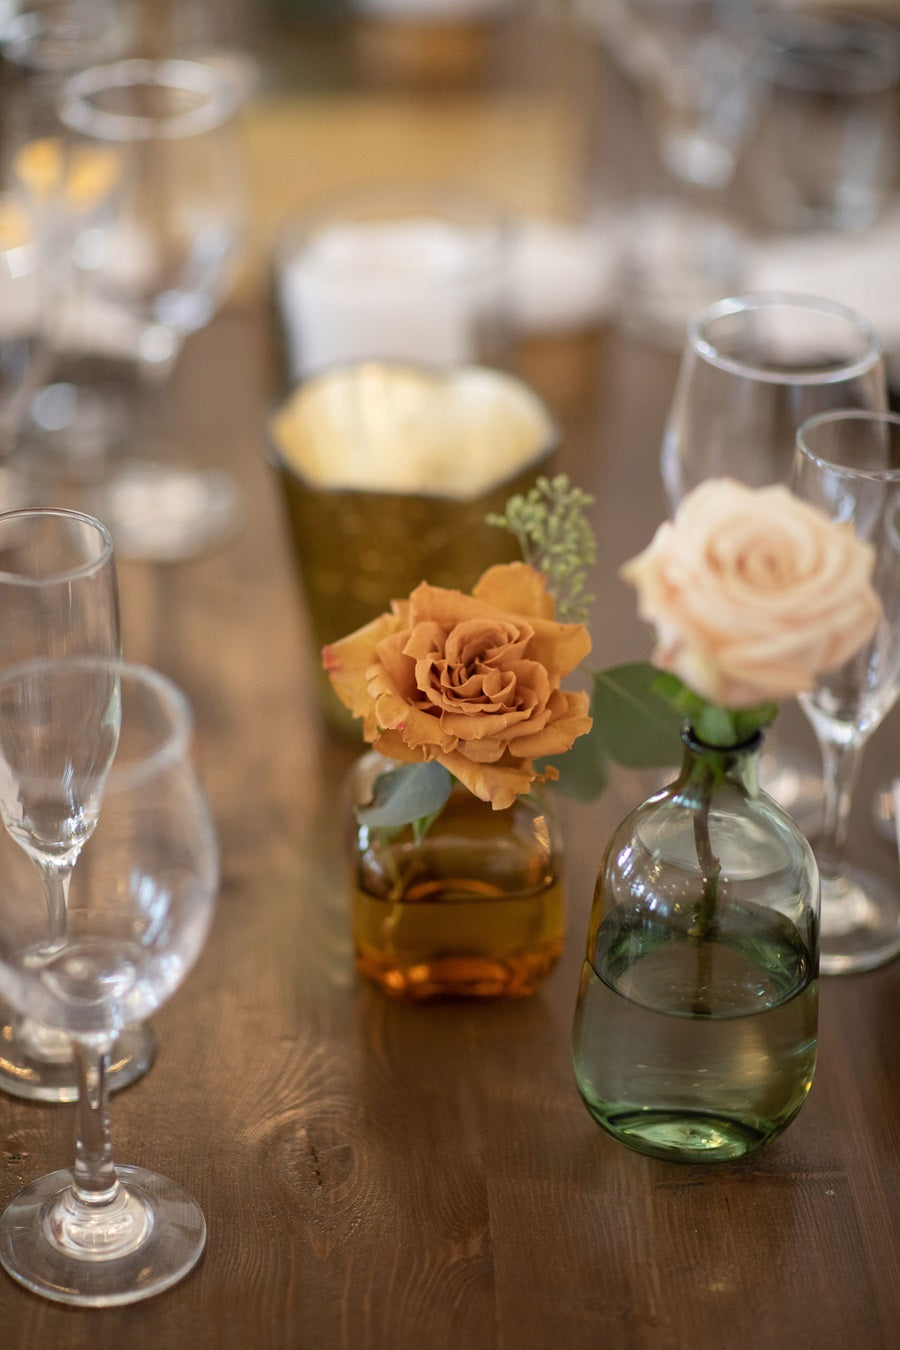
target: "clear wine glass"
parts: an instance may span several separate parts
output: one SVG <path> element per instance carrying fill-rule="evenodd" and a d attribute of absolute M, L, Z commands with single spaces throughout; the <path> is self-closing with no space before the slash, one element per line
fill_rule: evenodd
<path fill-rule="evenodd" d="M 5 0 L 0 7 L 0 43 L 7 59 L 34 70 L 57 72 L 71 70 L 97 59 L 97 55 L 117 48 L 121 43 L 120 33 L 129 8 L 113 0 Z"/>
<path fill-rule="evenodd" d="M 171 401 L 172 375 L 186 338 L 210 322 L 228 289 L 245 232 L 245 204 L 234 116 L 247 90 L 237 66 L 224 61 L 128 59 L 79 72 L 61 87 L 58 112 L 66 134 L 65 155 L 93 155 L 105 174 L 103 196 L 88 213 L 68 180 L 64 199 L 55 195 L 56 229 L 67 232 L 68 279 L 84 326 L 91 323 L 94 341 L 113 341 L 132 351 L 144 394 L 144 445 L 110 476 L 93 508 L 110 526 L 120 555 L 168 561 L 193 555 L 219 541 L 233 526 L 238 506 L 235 484 L 221 469 L 195 469 L 176 463 L 163 429 Z"/>
<path fill-rule="evenodd" d="M 112 538 L 105 526 L 93 518 L 71 511 L 33 508 L 0 513 L 0 669 L 34 659 L 81 655 L 116 658 L 120 655 L 119 604 Z M 57 1032 L 0 1004 L 0 1088 L 18 1097 L 51 1102 L 75 1100 L 78 1088 L 70 1041 Z M 109 1081 L 110 1089 L 123 1087 L 147 1071 L 155 1055 L 155 1039 L 149 1025 L 141 1024 L 125 1029 L 115 1045 Z M 71 860 L 29 851 L 45 886 L 48 907 L 55 912 L 64 906 Z"/>
<path fill-rule="evenodd" d="M 874 638 L 854 660 L 820 678 L 812 692 L 800 696 L 800 702 L 812 725 L 823 753 L 825 793 L 821 832 L 813 842 L 822 882 L 821 969 L 828 974 L 868 970 L 900 954 L 900 879 L 895 868 L 891 877 L 851 867 L 846 857 L 852 801 L 864 746 L 900 695 L 900 414 L 848 410 L 824 413 L 805 421 L 799 430 L 791 488 L 836 520 L 850 522 L 858 535 L 872 546 L 875 554 L 874 582 L 882 603 L 883 617 Z"/>
<path fill-rule="evenodd" d="M 606 0 L 599 8 L 601 28 L 611 52 L 634 83 L 659 162 L 650 191 L 638 197 L 624 222 L 622 245 L 623 321 L 631 327 L 644 327 L 668 341 L 679 342 L 687 319 L 701 306 L 740 285 L 747 268 L 748 243 L 727 211 L 726 193 L 755 124 L 761 86 L 756 63 L 758 6 L 751 0 Z"/>
<path fill-rule="evenodd" d="M 706 478 L 729 477 L 756 486 L 789 481 L 798 426 L 809 416 L 835 407 L 885 410 L 888 400 L 885 365 L 879 336 L 864 316 L 824 298 L 788 293 L 762 293 L 723 298 L 696 315 L 688 325 L 679 372 L 663 436 L 660 471 L 672 511 L 684 495 Z M 816 766 L 785 745 L 773 727 L 761 763 L 761 776 L 767 790 L 806 828 L 817 818 L 823 786 Z"/>
<path fill-rule="evenodd" d="M 153 1013 L 179 986 L 203 948 L 212 917 L 218 877 L 216 842 L 208 808 L 190 759 L 192 718 L 185 698 L 167 679 L 144 667 L 85 658 L 33 663 L 0 673 L 0 803 L 6 823 L 25 846 L 42 852 L 48 841 L 59 841 L 60 854 L 81 849 L 66 909 L 51 911 L 11 867 L 0 871 L 0 990 L 26 1014 L 70 1036 L 80 1077 L 74 1167 L 41 1177 L 25 1187 L 0 1215 L 0 1264 L 32 1291 L 59 1302 L 95 1306 L 129 1303 L 158 1293 L 184 1276 L 196 1264 L 205 1243 L 205 1219 L 195 1200 L 178 1183 L 136 1166 L 113 1166 L 106 1106 L 106 1073 L 113 1044 L 122 1028 Z"/>
<path fill-rule="evenodd" d="M 664 433 L 660 468 L 671 509 L 703 479 L 728 476 L 756 486 L 789 481 L 797 429 L 806 418 L 835 407 L 886 410 L 888 399 L 885 366 L 880 338 L 865 316 L 825 298 L 789 293 L 759 293 L 723 298 L 699 313 L 688 323 L 678 376 Z"/>

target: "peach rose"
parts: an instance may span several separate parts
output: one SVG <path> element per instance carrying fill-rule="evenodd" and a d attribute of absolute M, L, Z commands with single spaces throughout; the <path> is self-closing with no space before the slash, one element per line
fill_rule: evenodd
<path fill-rule="evenodd" d="M 473 794 L 502 810 L 537 780 L 559 776 L 551 767 L 539 776 L 532 760 L 565 752 L 591 726 L 588 693 L 562 691 L 560 680 L 578 666 L 590 650 L 590 640 L 584 625 L 555 623 L 553 598 L 546 592 L 544 575 L 522 562 L 488 568 L 469 595 L 422 583 L 406 601 L 393 601 L 391 610 L 352 634 L 324 648 L 323 663 L 338 696 L 354 715 L 362 718 L 365 739 L 387 757 L 407 762 L 438 760 Z"/>
<path fill-rule="evenodd" d="M 837 524 L 782 486 L 753 489 L 730 479 L 704 481 L 681 502 L 673 521 L 662 524 L 648 548 L 624 566 L 622 576 L 637 588 L 639 614 L 656 628 L 655 665 L 675 674 L 698 695 L 727 708 L 749 707 L 809 690 L 819 674 L 844 664 L 872 636 L 880 619 L 880 604 L 871 584 L 874 556 L 871 547 L 857 539 L 851 524 Z"/>

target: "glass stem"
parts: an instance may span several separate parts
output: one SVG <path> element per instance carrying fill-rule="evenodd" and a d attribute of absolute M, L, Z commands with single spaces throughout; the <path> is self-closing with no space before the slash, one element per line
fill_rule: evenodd
<path fill-rule="evenodd" d="M 78 1106 L 75 1143 L 74 1190 L 79 1201 L 86 1204 L 108 1201 L 116 1192 L 118 1185 L 112 1159 L 107 1100 L 106 1076 L 112 1042 L 108 1041 L 99 1046 L 76 1041 L 73 1048 L 78 1088 Z"/>
<path fill-rule="evenodd" d="M 850 815 L 854 791 L 860 770 L 864 741 L 858 737 L 848 741 L 838 741 L 821 734 L 819 738 L 822 753 L 824 800 L 821 832 L 817 852 L 819 866 L 823 876 L 831 878 L 841 875 L 849 835 Z"/>
<path fill-rule="evenodd" d="M 72 864 L 45 863 L 41 865 L 41 873 L 46 899 L 48 915 L 48 928 L 47 945 L 51 947 L 58 946 L 64 943 L 66 935 L 68 894 L 72 871 Z"/>
<path fill-rule="evenodd" d="M 175 368 L 180 346 L 173 337 L 171 350 L 157 360 L 141 358 L 138 364 L 138 371 L 140 395 L 140 423 L 138 440 L 143 458 L 151 463 L 158 463 L 166 459 L 164 448 L 167 442 L 167 433 L 171 410 Z"/>
<path fill-rule="evenodd" d="M 140 1248 L 152 1229 L 153 1215 L 140 1193 L 119 1181 L 113 1164 L 108 1119 L 106 1077 L 113 1038 L 104 1037 L 88 1043 L 75 1039 L 73 1048 L 78 1094 L 75 1145 L 75 1160 L 70 1183 L 59 1192 L 45 1219 L 53 1243 L 74 1259 L 86 1261 L 112 1261 L 129 1255 Z"/>

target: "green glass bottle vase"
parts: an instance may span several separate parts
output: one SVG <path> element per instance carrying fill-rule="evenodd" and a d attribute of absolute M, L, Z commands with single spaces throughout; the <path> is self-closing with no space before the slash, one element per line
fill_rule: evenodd
<path fill-rule="evenodd" d="M 446 804 L 422 838 L 416 838 L 412 826 L 381 831 L 353 821 L 351 837 L 353 935 L 357 970 L 391 996 L 408 1002 L 453 997 L 519 997 L 531 994 L 553 969 L 563 949 L 565 922 L 561 843 L 549 804 L 532 794 L 519 797 L 510 808 L 496 811 L 456 783 Z M 351 794 L 357 803 L 369 801 L 375 777 L 392 765 L 372 751 L 360 758 L 351 775 Z"/>
<path fill-rule="evenodd" d="M 672 1160 L 697 1162 L 740 1158 L 779 1134 L 798 1112 L 810 1089 L 816 1058 L 818 1002 L 818 874 L 811 849 L 791 819 L 758 786 L 759 734 L 742 746 L 724 749 L 704 745 L 686 728 L 683 769 L 676 781 L 644 802 L 625 819 L 608 844 L 597 880 L 574 1022 L 573 1059 L 578 1088 L 591 1115 L 613 1137 L 638 1152 Z"/>

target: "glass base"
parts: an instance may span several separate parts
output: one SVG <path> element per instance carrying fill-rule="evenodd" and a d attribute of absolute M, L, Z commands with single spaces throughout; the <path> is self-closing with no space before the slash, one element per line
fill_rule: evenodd
<path fill-rule="evenodd" d="M 73 1227 L 75 1241 L 66 1241 L 66 1231 L 60 1232 L 59 1215 L 66 1215 L 72 1207 L 66 1204 L 73 1174 L 62 1169 L 36 1180 L 15 1196 L 0 1217 L 0 1264 L 16 1281 L 45 1298 L 72 1305 L 100 1307 L 129 1304 L 158 1294 L 183 1278 L 194 1267 L 205 1246 L 206 1226 L 202 1212 L 190 1193 L 169 1179 L 137 1167 L 116 1167 L 117 1177 L 127 1193 L 124 1197 L 129 1236 L 105 1246 L 93 1235 Z"/>
<path fill-rule="evenodd" d="M 238 495 L 235 484 L 227 474 L 217 470 L 190 470 L 144 462 L 134 462 L 119 472 L 92 501 L 91 508 L 111 530 L 118 556 L 136 560 L 172 562 L 194 557 L 220 544 L 233 534 L 239 519 Z"/>
<path fill-rule="evenodd" d="M 542 949 L 493 957 L 486 953 L 462 953 L 411 960 L 387 957 L 383 953 L 359 951 L 356 958 L 357 971 L 391 997 L 403 1000 L 418 1001 L 465 998 L 513 998 L 530 996 L 555 967 L 562 950 L 562 940 L 546 944 Z"/>
<path fill-rule="evenodd" d="M 753 1128 L 741 1121 L 723 1115 L 671 1110 L 641 1110 L 629 1114 L 617 1115 L 606 1114 L 599 1122 L 616 1140 L 630 1148 L 645 1155 L 677 1162 L 702 1162 L 734 1160 L 754 1151 L 766 1142 L 770 1135 Z"/>
<path fill-rule="evenodd" d="M 866 971 L 885 964 L 900 954 L 900 883 L 871 873 L 852 870 L 839 879 L 822 878 L 822 902 L 820 944 L 820 970 L 827 975 Z"/>
<path fill-rule="evenodd" d="M 75 1102 L 78 1092 L 70 1041 L 65 1035 L 26 1019 L 10 1019 L 8 1012 L 0 1025 L 0 1091 L 28 1100 L 55 1103 Z M 105 1081 L 108 1092 L 126 1087 L 147 1072 L 155 1058 L 157 1046 L 154 1032 L 148 1024 L 138 1024 L 125 1029 L 114 1044 Z"/>

